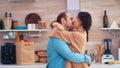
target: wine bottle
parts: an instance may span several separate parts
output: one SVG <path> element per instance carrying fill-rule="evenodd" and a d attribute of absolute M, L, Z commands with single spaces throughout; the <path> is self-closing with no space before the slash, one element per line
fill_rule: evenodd
<path fill-rule="evenodd" d="M 9 13 L 9 29 L 11 29 L 12 23 L 12 13 Z"/>
<path fill-rule="evenodd" d="M 4 24 L 3 19 L 0 19 L 0 30 L 3 29 L 4 29 Z"/>
<path fill-rule="evenodd" d="M 4 25 L 6 30 L 10 28 L 7 26 L 9 26 L 8 22 L 9 23 L 8 13 L 6 11 L 5 14 Z"/>
<path fill-rule="evenodd" d="M 103 19 L 103 28 L 108 28 L 108 22 L 109 24 L 107 13 L 105 9 Z"/>

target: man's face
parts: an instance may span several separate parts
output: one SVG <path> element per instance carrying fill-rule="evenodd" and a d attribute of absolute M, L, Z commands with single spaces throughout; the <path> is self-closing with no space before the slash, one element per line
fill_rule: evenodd
<path fill-rule="evenodd" d="M 66 13 L 66 20 L 64 24 L 65 24 L 65 29 L 66 27 L 68 31 L 69 30 L 73 28 L 73 18 L 70 13 Z"/>

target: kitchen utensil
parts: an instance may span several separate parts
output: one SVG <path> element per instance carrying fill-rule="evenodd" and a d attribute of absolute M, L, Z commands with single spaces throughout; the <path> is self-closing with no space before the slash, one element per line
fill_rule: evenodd
<path fill-rule="evenodd" d="M 46 29 L 46 22 L 42 21 L 38 21 L 38 28 L 41 29 Z"/>
<path fill-rule="evenodd" d="M 104 39 L 105 49 L 105 53 L 103 54 L 111 54 L 110 48 L 111 44 L 111 39 Z"/>
<path fill-rule="evenodd" d="M 103 52 L 104 54 L 104 45 L 102 44 L 98 44 L 96 45 L 97 55 L 97 63 L 101 63 Z"/>
<path fill-rule="evenodd" d="M 25 23 L 27 27 L 28 24 L 37 24 L 39 20 L 40 21 L 41 21 L 41 17 L 37 14 L 35 13 L 31 13 L 27 15 L 25 19 Z"/>
<path fill-rule="evenodd" d="M 102 63 L 106 64 L 107 63 L 110 61 L 114 61 L 114 57 L 111 52 L 110 49 L 111 43 L 111 39 L 104 39 L 105 49 L 105 51 L 102 57 Z"/>
<path fill-rule="evenodd" d="M 17 31 L 18 30 L 22 30 L 27 29 L 26 26 L 21 26 L 23 25 L 19 26 L 16 26 Z"/>
<path fill-rule="evenodd" d="M 10 39 L 14 39 L 15 37 L 15 32 L 8 32 L 8 35 Z"/>
<path fill-rule="evenodd" d="M 9 36 L 8 35 L 4 35 L 3 38 L 4 39 L 9 39 Z"/>
<path fill-rule="evenodd" d="M 29 30 L 33 30 L 37 29 L 36 26 L 36 24 L 28 24 L 27 29 Z"/>

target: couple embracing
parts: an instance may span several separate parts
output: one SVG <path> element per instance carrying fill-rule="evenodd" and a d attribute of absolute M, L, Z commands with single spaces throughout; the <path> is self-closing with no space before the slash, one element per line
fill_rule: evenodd
<path fill-rule="evenodd" d="M 87 12 L 79 12 L 76 18 L 73 21 L 73 18 L 70 13 L 66 12 L 63 12 L 58 15 L 57 20 L 51 23 L 52 31 L 50 34 L 47 47 L 47 55 L 48 63 L 46 68 L 89 68 L 90 62 L 91 64 L 91 59 L 88 55 L 84 54 L 85 49 L 86 45 L 86 43 L 88 40 L 88 33 L 90 29 L 92 20 L 91 15 Z"/>

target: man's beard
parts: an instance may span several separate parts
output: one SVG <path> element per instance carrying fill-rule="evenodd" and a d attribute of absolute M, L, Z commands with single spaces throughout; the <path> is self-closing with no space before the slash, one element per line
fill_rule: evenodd
<path fill-rule="evenodd" d="M 71 31 L 75 28 L 72 26 L 67 26 L 68 30 L 69 31 Z"/>

